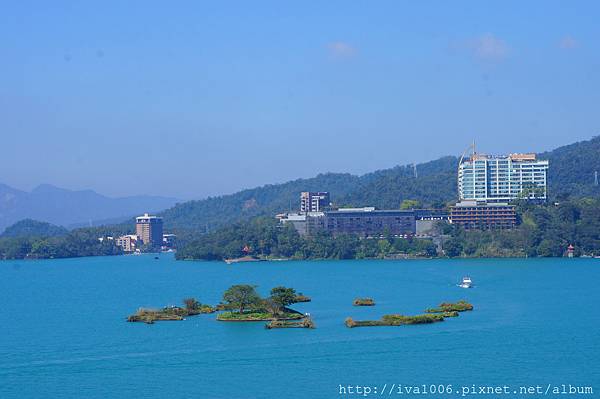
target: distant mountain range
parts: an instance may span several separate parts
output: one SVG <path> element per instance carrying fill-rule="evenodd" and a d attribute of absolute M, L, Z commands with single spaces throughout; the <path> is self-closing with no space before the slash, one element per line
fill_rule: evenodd
<path fill-rule="evenodd" d="M 58 225 L 69 227 L 95 225 L 119 222 L 142 212 L 156 212 L 171 207 L 180 201 L 174 198 L 154 196 L 134 196 L 118 198 L 111 198 L 97 193 L 91 190 L 73 191 L 46 184 L 40 185 L 30 192 L 22 191 L 0 183 L 0 232 L 15 222 L 25 219 L 33 219 Z"/>
<path fill-rule="evenodd" d="M 457 200 L 457 176 L 458 156 L 447 156 L 436 160 L 416 165 L 416 168 L 411 165 L 399 166 L 359 176 L 340 173 L 325 173 L 312 178 L 296 180 L 281 184 L 266 185 L 261 187 L 241 191 L 234 194 L 181 203 L 162 212 L 166 227 L 170 229 L 178 228 L 199 231 L 211 230 L 238 221 L 261 215 L 272 215 L 289 209 L 297 211 L 299 204 L 299 195 L 301 191 L 329 191 L 333 202 L 337 205 L 349 206 L 374 206 L 380 208 L 398 208 L 403 200 L 408 199 L 418 200 L 423 206 L 442 206 Z M 550 163 L 548 178 L 549 182 L 549 194 L 551 199 L 559 199 L 565 197 L 600 197 L 600 187 L 594 182 L 594 171 L 600 172 L 600 136 L 592 139 L 565 146 L 538 155 L 542 159 L 548 159 Z"/>

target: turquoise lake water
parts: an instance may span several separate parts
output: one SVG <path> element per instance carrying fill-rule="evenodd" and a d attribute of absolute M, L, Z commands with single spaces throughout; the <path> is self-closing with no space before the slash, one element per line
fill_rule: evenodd
<path fill-rule="evenodd" d="M 153 256 L 106 257 L 40 261 L 0 261 L 0 398 L 318 398 L 363 397 L 356 395 L 340 395 L 340 385 L 369 386 L 452 384 L 454 391 L 463 386 L 525 386 L 570 384 L 593 387 L 595 396 L 600 396 L 600 259 L 521 259 L 272 262 L 226 265 L 220 262 L 179 262 L 164 254 L 156 261 Z M 223 291 L 233 284 L 253 283 L 264 296 L 275 285 L 291 286 L 311 297 L 313 301 L 292 306 L 298 310 L 311 313 L 318 329 L 265 330 L 264 323 L 225 323 L 215 321 L 215 315 L 201 315 L 178 322 L 164 322 L 151 325 L 124 322 L 139 307 L 155 307 L 181 303 L 182 298 L 192 296 L 204 303 L 219 303 Z M 441 302 L 468 299 L 477 309 L 439 324 L 395 327 L 345 328 L 344 318 L 375 319 L 390 313 L 415 314 Z M 354 308 L 351 301 L 358 296 L 374 297 L 377 306 Z M 470 275 L 477 287 L 467 290 L 455 286 L 464 275 Z M 425 397 L 461 397 L 455 394 Z M 393 393 L 392 397 L 417 397 Z"/>

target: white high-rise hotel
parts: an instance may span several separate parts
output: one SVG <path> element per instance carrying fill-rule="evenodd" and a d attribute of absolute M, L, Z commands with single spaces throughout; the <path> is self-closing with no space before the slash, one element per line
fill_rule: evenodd
<path fill-rule="evenodd" d="M 458 181 L 459 196 L 461 201 L 474 201 L 490 203 L 507 203 L 512 200 L 520 197 L 535 200 L 545 201 L 547 197 L 547 173 L 549 164 L 547 160 L 537 160 L 535 154 L 514 154 L 499 156 L 492 156 L 474 153 L 467 157 L 462 157 L 459 164 Z"/>

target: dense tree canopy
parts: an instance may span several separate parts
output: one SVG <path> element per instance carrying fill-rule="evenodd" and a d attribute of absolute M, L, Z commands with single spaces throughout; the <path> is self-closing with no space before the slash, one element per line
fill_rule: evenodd
<path fill-rule="evenodd" d="M 108 235 L 128 234 L 130 231 L 126 229 L 119 230 L 113 227 L 94 227 L 74 230 L 65 235 L 49 237 L 32 236 L 20 237 L 4 237 L 0 238 L 0 259 L 21 259 L 26 258 L 35 259 L 60 258 L 90 256 L 113 255 L 122 254 L 121 249 L 115 245 L 113 240 L 104 240 L 100 241 L 98 237 L 104 237 Z"/>
<path fill-rule="evenodd" d="M 271 294 L 270 298 L 280 309 L 293 303 L 295 303 L 297 295 L 295 289 L 282 286 L 278 286 L 273 288 L 270 293 Z"/>
<path fill-rule="evenodd" d="M 402 253 L 424 256 L 435 256 L 437 247 L 429 240 L 396 238 L 390 236 L 377 239 L 361 239 L 353 235 L 342 235 L 334 237 L 325 232 L 305 237 L 300 236 L 291 225 L 281 225 L 273 218 L 257 218 L 248 222 L 235 224 L 201 236 L 184 247 L 179 249 L 176 255 L 178 259 L 193 259 L 220 260 L 239 257 L 247 255 L 243 248 L 249 249 L 249 255 L 267 258 L 322 259 L 382 258 L 393 254 Z"/>
<path fill-rule="evenodd" d="M 245 309 L 249 307 L 256 306 L 261 303 L 261 299 L 259 295 L 256 290 L 256 287 L 251 285 L 234 285 L 225 291 L 223 295 L 223 300 L 228 306 L 237 308 L 241 314 Z"/>

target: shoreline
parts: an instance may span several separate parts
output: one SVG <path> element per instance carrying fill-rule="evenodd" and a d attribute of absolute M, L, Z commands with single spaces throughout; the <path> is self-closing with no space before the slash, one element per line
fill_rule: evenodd
<path fill-rule="evenodd" d="M 440 256 L 436 257 L 423 257 L 411 256 L 413 257 L 381 258 L 351 258 L 347 259 L 325 258 L 308 258 L 304 259 L 296 258 L 286 258 L 262 259 L 254 261 L 240 261 L 232 262 L 229 264 L 244 263 L 269 262 L 320 261 L 410 261 L 419 260 L 423 261 L 428 260 L 472 260 L 495 259 L 576 259 L 600 260 L 598 257 L 586 256 L 580 256 L 571 258 L 564 256 L 532 257 L 524 256 L 517 256 L 475 257 L 469 257 L 465 256 L 455 257 Z M 37 257 L 13 258 L 1 258 L 0 262 L 7 261 L 47 261 L 73 259 L 110 257 L 108 258 L 125 257 L 133 257 L 129 254 L 116 254 L 114 255 L 94 255 L 61 257 L 51 257 L 47 258 Z M 212 259 L 190 258 L 179 259 L 175 258 L 176 261 L 207 262 L 217 262 L 226 264 L 226 260 Z M 156 256 L 158 253 L 144 253 L 141 255 L 152 255 Z"/>

